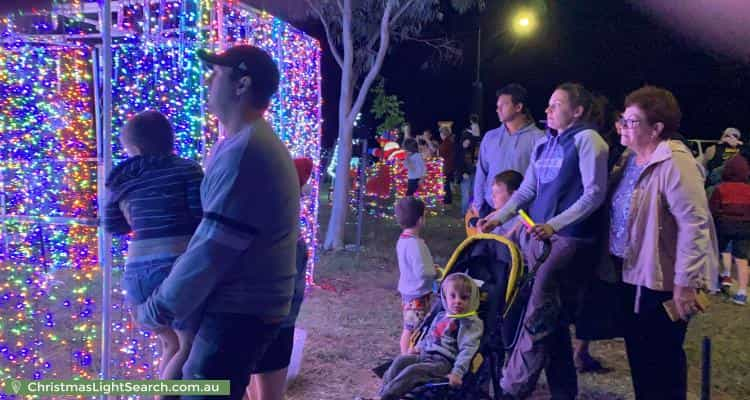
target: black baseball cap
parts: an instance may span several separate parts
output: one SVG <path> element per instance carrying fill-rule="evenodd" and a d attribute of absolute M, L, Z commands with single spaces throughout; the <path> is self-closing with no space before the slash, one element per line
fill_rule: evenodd
<path fill-rule="evenodd" d="M 216 65 L 230 67 L 241 76 L 249 75 L 252 79 L 251 90 L 258 100 L 267 103 L 277 90 L 279 85 L 280 75 L 277 65 L 269 54 L 265 51 L 255 46 L 249 45 L 238 45 L 229 48 L 222 52 L 218 53 L 212 53 L 200 48 L 197 53 L 198 57 L 208 65 Z"/>

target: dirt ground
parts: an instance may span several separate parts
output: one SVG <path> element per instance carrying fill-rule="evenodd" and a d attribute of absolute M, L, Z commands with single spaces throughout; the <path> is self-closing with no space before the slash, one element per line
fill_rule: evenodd
<path fill-rule="evenodd" d="M 395 245 L 400 230 L 394 221 L 367 217 L 364 224 L 363 250 L 358 257 L 353 251 L 322 252 L 315 274 L 316 286 L 308 290 L 298 324 L 308 333 L 300 375 L 289 387 L 287 398 L 293 400 L 318 400 L 350 399 L 358 395 L 371 396 L 376 394 L 380 381 L 370 369 L 398 354 L 400 327 L 400 299 L 396 289 L 398 276 Z M 750 329 L 750 308 L 733 305 L 721 296 L 713 296 L 709 313 L 696 317 L 689 327 L 686 341 L 689 369 L 689 399 L 700 399 L 700 353 L 702 337 L 709 336 L 713 341 L 712 396 L 713 400 L 750 399 L 750 385 L 746 384 L 750 369 L 750 347 L 746 343 Z M 623 340 L 593 342 L 591 350 L 612 371 L 605 374 L 579 374 L 580 399 L 633 399 Z M 456 208 L 448 208 L 444 215 L 430 217 L 423 235 L 437 262 L 443 264 L 465 236 Z M 321 201 L 321 238 L 324 234 L 330 210 L 325 201 Z M 347 243 L 354 242 L 355 218 L 351 217 L 347 226 Z M 543 378 L 533 398 L 546 400 Z"/>

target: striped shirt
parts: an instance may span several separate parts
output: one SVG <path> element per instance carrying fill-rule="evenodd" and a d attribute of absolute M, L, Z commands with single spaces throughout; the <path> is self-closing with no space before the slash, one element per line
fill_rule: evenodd
<path fill-rule="evenodd" d="M 192 235 L 199 223 L 202 215 L 200 189 L 203 173 L 199 164 L 193 161 L 180 158 L 174 155 L 150 155 L 132 157 L 122 162 L 113 169 L 106 182 L 107 198 L 103 215 L 103 224 L 105 229 L 114 234 L 126 234 L 134 231 L 134 241 L 188 235 Z"/>

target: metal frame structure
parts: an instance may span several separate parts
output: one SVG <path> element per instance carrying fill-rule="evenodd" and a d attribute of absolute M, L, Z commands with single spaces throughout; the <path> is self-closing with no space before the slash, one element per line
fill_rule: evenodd
<path fill-rule="evenodd" d="M 43 35 L 20 35 L 28 43 L 70 45 L 69 41 L 79 41 L 83 39 L 101 40 L 100 44 L 95 45 L 92 52 L 94 99 L 94 115 L 97 155 L 95 159 L 79 159 L 74 161 L 97 162 L 97 182 L 104 182 L 112 169 L 112 74 L 113 58 L 112 51 L 113 37 L 124 37 L 128 33 L 119 26 L 122 22 L 121 6 L 132 5 L 133 1 L 121 0 L 102 0 L 98 3 L 82 3 L 80 11 L 71 5 L 58 4 L 53 8 L 52 16 L 81 12 L 96 15 L 97 20 L 85 19 L 83 20 L 99 27 L 99 33 L 78 35 L 59 34 Z M 111 345 L 111 317 L 109 311 L 111 307 L 112 271 L 112 235 L 98 227 L 97 234 L 98 260 L 102 273 L 102 291 L 101 352 L 100 369 L 101 379 L 106 380 L 111 378 L 110 367 Z M 5 222 L 10 221 L 50 223 L 55 224 L 78 224 L 90 226 L 98 226 L 97 218 L 8 216 L 6 212 L 6 201 L 4 177 L 0 169 L 0 221 L 3 233 L 3 244 L 6 254 L 8 247 Z M 97 206 L 99 211 L 104 209 L 105 190 L 103 185 L 97 185 Z M 144 4 L 159 4 L 163 8 L 164 2 L 160 0 L 143 0 Z M 112 13 L 113 5 L 117 8 L 117 24 L 113 25 Z M 16 38 L 12 37 L 2 41 L 13 42 Z M 56 159 L 50 162 L 61 162 Z"/>
<path fill-rule="evenodd" d="M 91 59 L 93 91 L 93 125 L 96 141 L 96 158 L 83 158 L 72 160 L 47 160 L 51 162 L 69 161 L 96 163 L 97 182 L 104 182 L 112 169 L 113 113 L 113 93 L 112 83 L 115 45 L 133 32 L 123 24 L 126 15 L 123 10 L 132 5 L 148 5 L 160 7 L 165 10 L 165 0 L 99 0 L 98 3 L 82 2 L 79 7 L 68 4 L 56 4 L 49 15 L 54 22 L 75 16 L 76 20 L 98 28 L 98 32 L 79 34 L 54 33 L 46 34 L 17 32 L 0 39 L 0 43 L 12 44 L 20 41 L 32 45 L 80 46 L 82 42 L 91 50 Z M 113 371 L 111 364 L 113 342 L 116 333 L 112 331 L 113 317 L 110 313 L 113 307 L 111 293 L 113 286 L 112 278 L 113 256 L 111 251 L 113 244 L 112 236 L 99 227 L 97 231 L 98 258 L 101 271 L 101 301 L 102 319 L 100 323 L 101 355 L 99 375 L 101 379 L 111 379 Z M 98 218 L 27 216 L 7 215 L 6 196 L 7 176 L 0 168 L 0 222 L 6 255 L 9 247 L 6 222 L 24 222 L 48 225 L 83 225 L 93 227 L 98 227 Z M 166 28 L 161 24 L 150 26 L 145 22 L 141 38 L 152 43 L 169 40 L 164 36 L 171 36 L 172 42 L 187 43 L 204 36 L 191 36 L 188 30 L 182 36 L 182 30 Z M 210 23 L 203 25 L 196 33 L 200 35 L 213 28 L 214 21 L 224 21 L 224 7 L 230 5 L 233 9 L 245 11 L 260 15 L 261 11 L 245 4 L 223 0 L 214 0 L 210 14 Z M 229 45 L 224 29 L 217 29 L 217 35 L 212 37 L 211 42 L 223 49 Z M 97 185 L 97 200 L 98 210 L 104 210 L 104 185 Z M 206 151 L 207 138 L 204 134 L 202 150 Z M 147 22 L 150 7 L 144 7 Z M 194 0 L 199 5 L 202 0 Z M 202 114 L 204 105 L 200 104 Z M 321 84 L 318 79 L 318 91 Z M 184 0 L 181 5 L 186 8 Z"/>
<path fill-rule="evenodd" d="M 101 119 L 100 128 L 97 133 L 97 157 L 99 161 L 97 177 L 98 182 L 104 182 L 112 167 L 112 89 L 111 85 L 113 60 L 112 55 L 112 31 L 111 0 L 103 0 L 99 19 L 101 24 L 102 44 L 101 56 L 103 76 L 102 81 L 101 112 L 95 114 Z M 112 236 L 99 226 L 98 230 L 98 250 L 99 260 L 102 271 L 102 337 L 101 378 L 107 381 L 110 377 L 109 359 L 111 352 L 111 320 L 109 311 L 111 307 L 111 275 L 112 259 L 111 249 L 112 243 Z M 105 208 L 104 200 L 105 198 L 104 185 L 97 184 L 97 200 L 99 213 Z M 97 80 L 94 85 L 98 85 Z"/>

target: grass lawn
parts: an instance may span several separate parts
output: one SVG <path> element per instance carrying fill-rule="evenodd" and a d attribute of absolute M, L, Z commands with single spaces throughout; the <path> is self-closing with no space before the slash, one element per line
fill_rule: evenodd
<path fill-rule="evenodd" d="M 300 376 L 291 384 L 287 399 L 299 400 L 334 399 L 351 399 L 357 395 L 371 396 L 377 392 L 380 380 L 369 370 L 399 353 L 398 339 L 401 327 L 400 299 L 396 289 L 398 276 L 395 246 L 400 230 L 394 221 L 367 217 L 364 224 L 363 250 L 358 259 L 352 251 L 322 253 L 315 273 L 316 287 L 309 289 L 297 325 L 308 332 Z M 750 399 L 750 385 L 745 384 L 750 373 L 750 307 L 739 307 L 718 296 L 713 296 L 709 313 L 696 317 L 689 326 L 686 342 L 689 370 L 689 399 L 700 398 L 700 354 L 702 337 L 709 336 L 713 342 L 712 400 Z M 633 399 L 623 340 L 592 342 L 592 353 L 613 371 L 608 373 L 579 375 L 580 399 Z M 437 262 L 443 264 L 466 235 L 455 206 L 444 215 L 429 218 L 423 235 Z M 321 200 L 321 241 L 330 211 L 324 196 Z M 347 228 L 346 243 L 353 243 L 356 219 L 350 216 Z M 546 399 L 543 380 L 533 398 Z"/>

